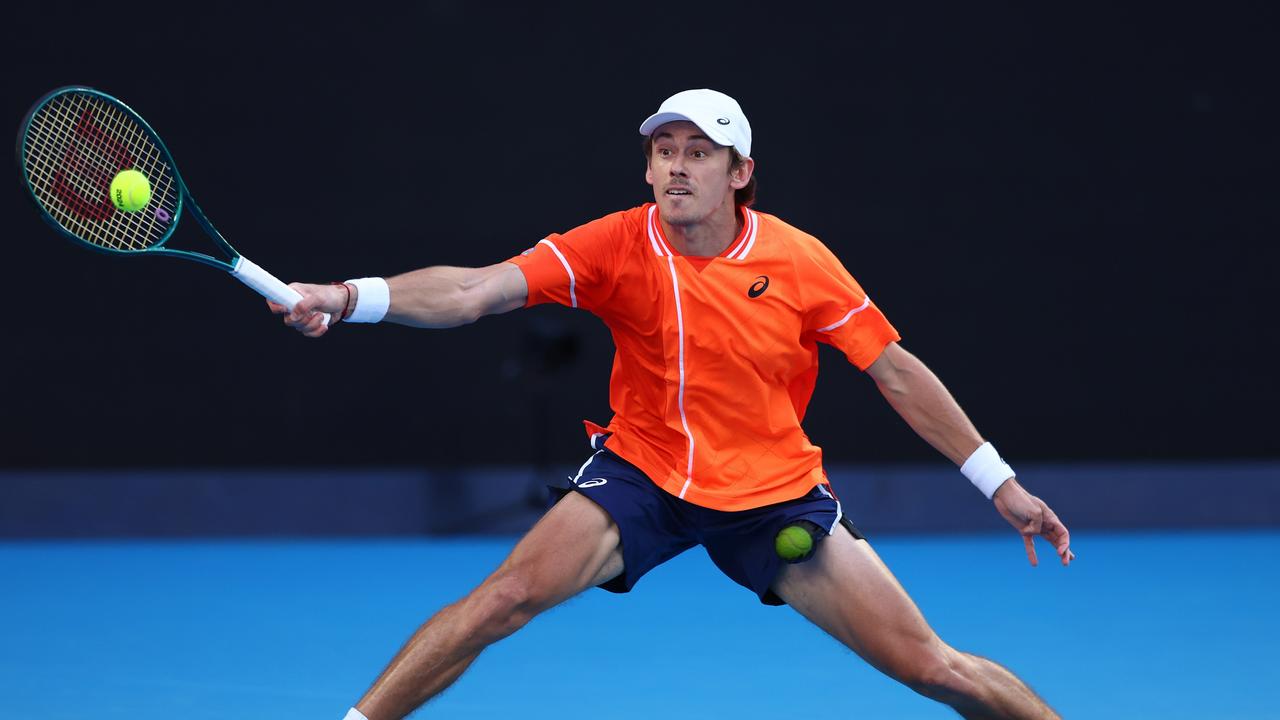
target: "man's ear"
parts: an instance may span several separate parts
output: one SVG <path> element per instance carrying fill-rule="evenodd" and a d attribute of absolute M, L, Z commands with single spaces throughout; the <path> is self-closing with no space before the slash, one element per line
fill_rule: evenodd
<path fill-rule="evenodd" d="M 731 187 L 736 190 L 744 188 L 750 180 L 754 170 L 754 160 L 750 158 L 743 158 L 742 162 L 730 169 Z"/>

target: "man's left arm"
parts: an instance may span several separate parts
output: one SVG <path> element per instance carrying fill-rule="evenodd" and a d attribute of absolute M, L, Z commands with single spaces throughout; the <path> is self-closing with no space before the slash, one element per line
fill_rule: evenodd
<path fill-rule="evenodd" d="M 940 380 L 917 358 L 892 341 L 866 370 L 888 402 L 916 433 L 958 466 L 962 466 L 985 444 L 976 429 Z M 1064 566 L 1075 558 L 1069 547 L 1069 532 L 1056 515 L 1041 499 L 1028 493 L 1011 474 L 995 491 L 992 499 L 999 513 L 1023 535 L 1031 564 L 1036 566 L 1037 560 L 1032 539 L 1039 534 L 1054 546 Z"/>

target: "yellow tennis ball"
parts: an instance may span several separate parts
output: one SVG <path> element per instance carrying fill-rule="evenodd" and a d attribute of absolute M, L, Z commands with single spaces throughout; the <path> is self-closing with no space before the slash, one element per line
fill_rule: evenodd
<path fill-rule="evenodd" d="M 775 549 L 779 557 L 789 563 L 799 562 L 808 558 L 813 549 L 813 538 L 808 529 L 799 523 L 786 526 L 775 537 Z"/>
<path fill-rule="evenodd" d="M 118 209 L 128 212 L 137 212 L 146 207 L 151 197 L 151 187 L 147 177 L 136 169 L 128 169 L 117 174 L 113 179 L 110 185 L 110 196 L 113 203 Z"/>

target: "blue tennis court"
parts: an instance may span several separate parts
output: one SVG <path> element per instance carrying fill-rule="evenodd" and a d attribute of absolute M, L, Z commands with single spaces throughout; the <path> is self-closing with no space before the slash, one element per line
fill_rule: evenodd
<path fill-rule="evenodd" d="M 23 542 L 1 543 L 0 701 L 9 717 L 63 719 L 340 718 L 420 620 L 477 584 L 514 543 L 514 538 L 474 540 L 371 541 Z M 886 536 L 875 545 L 945 640 L 1010 666 L 1068 718 L 1280 718 L 1280 667 L 1272 650 L 1280 629 L 1274 607 L 1280 576 L 1270 564 L 1280 552 L 1279 532 L 1102 534 L 1075 534 L 1079 561 L 1070 568 L 1026 566 L 1021 542 L 1014 535 Z M 487 651 L 455 687 L 420 713 L 421 717 L 520 718 L 784 717 L 947 718 L 955 715 L 886 679 L 787 609 L 766 607 L 721 576 L 697 548 L 647 576 L 628 597 L 591 590 Z"/>

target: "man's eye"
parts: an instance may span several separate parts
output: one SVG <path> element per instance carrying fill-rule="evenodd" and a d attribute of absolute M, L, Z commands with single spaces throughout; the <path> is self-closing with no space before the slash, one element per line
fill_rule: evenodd
<path fill-rule="evenodd" d="M 697 150 L 692 153 L 696 159 L 703 159 L 708 156 L 705 151 Z"/>

